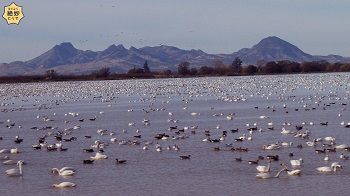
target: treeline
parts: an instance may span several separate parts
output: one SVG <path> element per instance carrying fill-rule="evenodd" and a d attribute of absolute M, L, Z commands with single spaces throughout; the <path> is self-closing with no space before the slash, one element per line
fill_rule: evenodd
<path fill-rule="evenodd" d="M 268 62 L 258 61 L 256 65 L 249 65 L 242 68 L 242 61 L 237 57 L 230 65 L 226 65 L 221 61 L 213 61 L 212 66 L 204 66 L 197 68 L 190 68 L 190 62 L 181 62 L 178 66 L 178 74 L 183 75 L 193 75 L 205 76 L 214 75 L 244 75 L 267 74 L 277 74 L 300 73 L 307 73 L 330 72 L 350 72 L 350 63 L 336 63 L 332 64 L 324 60 L 318 61 L 304 62 L 300 63 L 287 60 L 277 61 L 272 61 Z"/>
<path fill-rule="evenodd" d="M 85 75 L 64 75 L 58 74 L 55 70 L 51 69 L 47 70 L 44 74 L 40 75 L 22 76 L 8 76 L 0 77 L 0 83 L 6 83 L 23 82 L 21 83 L 32 82 L 59 81 L 74 81 L 97 80 L 115 80 L 122 79 L 145 78 L 158 78 L 181 77 L 224 76 L 256 75 L 271 74 L 282 74 L 305 73 L 334 72 L 350 72 L 350 63 L 334 63 L 332 64 L 324 60 L 319 61 L 303 62 L 302 63 L 285 60 L 279 61 L 273 61 L 267 62 L 259 61 L 254 65 L 250 65 L 242 67 L 242 61 L 237 57 L 230 64 L 226 65 L 221 61 L 215 59 L 210 66 L 190 67 L 190 63 L 186 61 L 179 63 L 177 67 L 177 71 L 165 70 L 160 72 L 155 72 L 150 69 L 146 60 L 141 69 L 134 67 L 124 74 L 111 73 L 109 67 L 104 67 L 89 74 Z"/>
<path fill-rule="evenodd" d="M 73 75 L 66 75 L 60 74 L 55 70 L 51 69 L 47 70 L 44 74 L 39 75 L 28 75 L 6 76 L 0 76 L 0 83 L 21 83 L 38 82 L 61 81 L 77 81 L 100 80 L 115 80 L 122 79 L 145 78 L 168 77 L 169 77 L 169 73 L 167 71 L 159 73 L 157 72 L 149 72 L 147 73 L 143 72 L 131 73 L 119 74 L 110 72 L 110 68 L 106 67 L 101 68 L 101 69 L 94 71 L 89 74 Z"/>

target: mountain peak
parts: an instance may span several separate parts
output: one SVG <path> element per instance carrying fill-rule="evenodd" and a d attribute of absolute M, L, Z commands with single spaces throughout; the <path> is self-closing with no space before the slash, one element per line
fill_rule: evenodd
<path fill-rule="evenodd" d="M 120 51 L 126 51 L 127 49 L 122 45 L 121 44 L 117 46 L 114 44 L 111 45 L 106 49 L 103 51 L 103 53 L 110 54 Z"/>
<path fill-rule="evenodd" d="M 286 41 L 275 36 L 270 36 L 263 39 L 257 44 L 252 47 L 253 48 L 241 50 L 233 54 L 240 57 L 243 62 L 248 63 L 254 63 L 259 60 L 270 61 L 289 60 L 294 61 L 299 61 L 299 62 L 312 60 L 313 58 L 312 56 L 304 52 L 297 47 Z"/>
<path fill-rule="evenodd" d="M 63 42 L 58 46 L 65 48 L 74 48 L 74 46 L 69 42 Z"/>
<path fill-rule="evenodd" d="M 105 51 L 121 51 L 128 50 L 121 44 L 120 44 L 117 46 L 114 44 L 110 45 Z"/>
<path fill-rule="evenodd" d="M 120 43 L 117 47 L 115 44 L 112 44 L 106 49 L 100 52 L 98 52 L 96 59 L 97 61 L 102 60 L 117 58 L 119 58 L 124 55 L 123 54 L 127 53 L 127 49 L 122 45 Z"/>
<path fill-rule="evenodd" d="M 275 41 L 284 41 L 284 40 L 276 36 L 269 36 L 267 37 L 262 39 L 261 41 L 266 41 L 267 40 L 272 41 L 270 40 Z"/>
<path fill-rule="evenodd" d="M 56 45 L 52 48 L 53 52 L 59 53 L 61 54 L 70 56 L 71 54 L 75 54 L 77 50 L 70 42 L 64 42 L 58 45 Z"/>
<path fill-rule="evenodd" d="M 72 63 L 68 60 L 70 59 L 75 56 L 76 56 L 79 50 L 78 50 L 69 42 L 63 42 L 62 44 L 56 45 L 50 50 L 35 58 L 27 62 L 30 67 L 37 66 L 41 68 L 50 68 L 58 65 L 62 65 Z"/>
<path fill-rule="evenodd" d="M 297 48 L 297 47 L 284 40 L 279 38 L 275 36 L 270 36 L 268 37 L 263 39 L 256 45 L 254 46 L 267 47 L 265 46 L 272 47 L 290 47 Z"/>

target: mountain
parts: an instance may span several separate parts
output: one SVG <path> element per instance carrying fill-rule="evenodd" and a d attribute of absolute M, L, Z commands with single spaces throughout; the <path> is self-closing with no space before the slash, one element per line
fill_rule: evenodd
<path fill-rule="evenodd" d="M 244 62 L 251 63 L 255 63 L 259 60 L 270 61 L 287 60 L 300 62 L 318 60 L 311 55 L 304 52 L 297 47 L 275 36 L 271 36 L 263 39 L 260 42 L 249 49 L 242 49 L 239 51 L 234 53 L 234 55 L 240 58 Z"/>
<path fill-rule="evenodd" d="M 26 62 L 25 64 L 30 67 L 37 68 L 43 68 L 47 69 L 52 68 L 58 66 L 69 64 L 79 64 L 86 63 L 92 61 L 96 58 L 97 54 L 97 52 L 89 51 L 84 51 L 76 49 L 71 43 L 67 42 L 63 43 L 59 44 L 61 45 L 55 45 L 53 48 L 39 56 L 33 59 Z"/>
<path fill-rule="evenodd" d="M 288 60 L 297 62 L 310 61 L 326 60 L 331 63 L 338 62 L 350 62 L 350 58 L 336 55 L 320 56 L 315 56 L 305 53 L 296 46 L 275 36 L 271 36 L 263 39 L 251 48 L 244 48 L 236 52 L 229 54 L 208 54 L 200 50 L 185 50 L 172 46 L 161 45 L 152 47 L 148 46 L 140 48 L 131 47 L 127 49 L 122 45 L 110 45 L 106 50 L 96 52 L 89 50 L 84 51 L 77 49 L 69 42 L 65 42 L 55 46 L 51 49 L 35 58 L 24 62 L 18 61 L 0 64 L 0 75 L 19 75 L 42 74 L 49 69 L 54 69 L 60 74 L 89 74 L 104 67 L 109 67 L 112 72 L 125 73 L 130 69 L 135 67 L 142 68 L 145 61 L 148 60 L 148 65 L 152 71 L 176 70 L 179 63 L 185 61 L 190 62 L 190 67 L 211 66 L 213 60 L 221 60 L 224 64 L 228 64 L 232 62 L 234 58 L 238 57 L 242 60 L 244 65 L 252 64 L 256 64 L 257 61 L 262 60 L 266 62 L 271 61 Z"/>

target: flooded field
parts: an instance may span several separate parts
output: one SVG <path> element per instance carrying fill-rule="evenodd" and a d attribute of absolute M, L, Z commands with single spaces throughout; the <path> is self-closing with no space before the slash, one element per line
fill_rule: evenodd
<path fill-rule="evenodd" d="M 350 74 L 328 74 L 237 77 L 104 81 L 11 84 L 0 84 L 0 171 L 1 195 L 215 195 L 289 195 L 302 194 L 307 195 L 350 194 L 346 181 L 350 175 L 349 149 L 350 145 L 350 114 L 349 110 L 350 84 Z M 75 183 L 76 187 L 57 188 L 51 186 L 63 182 Z M 73 172 L 66 176 L 67 172 L 52 172 L 52 168 L 62 168 L 71 167 Z M 22 174 L 5 170 L 22 167 Z M 24 164 L 16 165 L 21 159 Z M 274 176 L 282 170 L 278 178 Z"/>

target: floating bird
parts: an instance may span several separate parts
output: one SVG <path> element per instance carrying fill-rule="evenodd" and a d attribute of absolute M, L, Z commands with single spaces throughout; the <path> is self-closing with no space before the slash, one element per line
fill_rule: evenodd
<path fill-rule="evenodd" d="M 7 160 L 2 163 L 5 165 L 13 165 L 17 164 L 17 161 L 11 160 Z"/>
<path fill-rule="evenodd" d="M 326 155 L 324 159 L 325 161 L 329 161 L 330 159 L 329 160 L 329 155 Z"/>
<path fill-rule="evenodd" d="M 20 143 L 24 140 L 20 138 L 19 137 L 17 134 L 14 141 L 16 143 Z"/>
<path fill-rule="evenodd" d="M 285 167 L 286 170 L 288 175 L 300 175 L 301 174 L 301 170 L 299 169 L 292 170 L 290 171 L 287 167 L 285 163 L 281 163 L 281 165 Z"/>
<path fill-rule="evenodd" d="M 69 169 L 61 170 L 63 169 L 59 170 L 57 168 L 53 168 L 52 171 L 52 173 L 57 173 L 62 176 L 69 176 L 74 175 L 75 172 L 72 170 L 67 170 Z"/>
<path fill-rule="evenodd" d="M 324 172 L 332 172 L 332 171 L 336 172 L 337 170 L 337 168 L 341 168 L 342 170 L 342 165 L 338 164 L 340 163 L 335 162 L 333 163 L 332 163 L 331 167 L 326 166 L 320 167 L 317 168 L 317 171 Z"/>
<path fill-rule="evenodd" d="M 277 155 L 268 155 L 266 156 L 268 160 L 269 159 L 277 161 L 279 160 L 279 156 Z"/>
<path fill-rule="evenodd" d="M 83 160 L 83 163 L 86 164 L 91 164 L 95 161 L 93 160 Z"/>
<path fill-rule="evenodd" d="M 266 173 L 258 173 L 256 176 L 257 179 L 267 179 L 274 178 L 278 178 L 283 171 L 288 171 L 286 170 L 288 169 L 284 168 L 282 169 L 274 176 L 270 175 L 272 174 Z"/>
<path fill-rule="evenodd" d="M 53 184 L 52 187 L 59 188 L 65 188 L 72 187 L 76 187 L 76 184 L 75 184 L 71 182 L 62 182 L 59 184 Z"/>
<path fill-rule="evenodd" d="M 60 169 L 56 168 L 52 168 L 52 173 L 61 172 L 68 170 L 73 171 L 74 171 L 76 170 L 72 167 L 64 167 Z"/>
<path fill-rule="evenodd" d="M 109 157 L 106 155 L 101 154 L 103 153 L 97 152 L 95 156 L 89 158 L 93 160 L 103 159 L 107 159 Z"/>
<path fill-rule="evenodd" d="M 268 165 L 266 166 L 260 166 L 262 165 L 256 166 L 256 169 L 259 171 L 257 172 L 264 173 L 270 172 L 270 168 L 271 160 L 268 160 Z"/>
<path fill-rule="evenodd" d="M 8 176 L 15 176 L 13 177 L 19 176 L 23 176 L 22 164 L 23 166 L 24 162 L 21 160 L 20 159 L 17 163 L 17 164 L 19 168 L 20 169 L 10 169 L 5 171 Z"/>
<path fill-rule="evenodd" d="M 263 148 L 261 149 L 266 150 L 275 150 L 280 149 L 280 146 L 276 144 L 270 144 L 268 145 L 263 145 Z"/>
<path fill-rule="evenodd" d="M 259 160 L 255 161 L 248 161 L 248 163 L 252 165 L 255 164 L 257 165 L 259 161 Z"/>
<path fill-rule="evenodd" d="M 181 157 L 180 155 L 180 159 L 190 159 L 191 155 L 185 156 L 186 155 L 182 155 Z"/>
<path fill-rule="evenodd" d="M 94 150 L 92 149 L 83 149 L 84 152 L 94 152 Z"/>
<path fill-rule="evenodd" d="M 294 166 L 301 166 L 303 162 L 303 159 L 301 158 L 297 160 L 290 160 L 291 165 Z"/>
<path fill-rule="evenodd" d="M 116 163 L 119 164 L 124 164 L 128 161 L 125 160 L 122 160 L 116 159 Z"/>
<path fill-rule="evenodd" d="M 349 158 L 349 156 L 347 156 L 342 153 L 341 152 L 340 159 L 344 160 L 348 160 Z"/>

